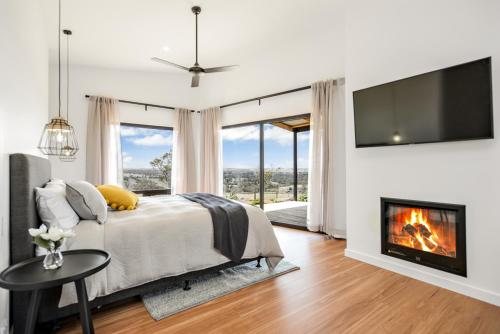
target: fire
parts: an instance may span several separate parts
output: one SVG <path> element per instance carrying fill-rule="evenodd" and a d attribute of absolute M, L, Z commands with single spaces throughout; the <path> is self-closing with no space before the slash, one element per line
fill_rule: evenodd
<path fill-rule="evenodd" d="M 417 208 L 407 208 L 405 209 L 399 209 L 397 213 L 394 217 L 392 228 L 391 242 L 404 246 L 429 252 L 447 256 L 455 257 L 455 241 L 453 231 L 446 227 L 450 224 L 433 222 L 429 217 L 429 210 Z"/>
<path fill-rule="evenodd" d="M 405 218 L 406 226 L 402 228 L 405 229 L 408 224 L 414 227 L 416 231 L 415 235 L 411 235 L 415 238 L 410 238 L 410 242 L 415 249 L 414 240 L 419 242 L 422 249 L 429 252 L 434 251 L 431 249 L 435 248 L 439 246 L 437 242 L 433 239 L 438 239 L 438 237 L 432 230 L 428 222 L 427 216 L 424 216 L 422 209 L 411 209 L 410 219 Z M 428 247 L 425 241 L 426 239 L 430 243 L 432 248 Z M 427 234 L 430 233 L 430 235 Z"/>

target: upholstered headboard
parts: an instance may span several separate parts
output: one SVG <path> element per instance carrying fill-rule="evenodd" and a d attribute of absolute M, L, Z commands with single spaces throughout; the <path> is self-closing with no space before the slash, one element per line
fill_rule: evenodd
<path fill-rule="evenodd" d="M 36 208 L 34 187 L 42 187 L 50 180 L 51 174 L 51 169 L 49 160 L 44 158 L 25 154 L 12 154 L 10 157 L 10 263 L 16 263 L 34 256 L 34 246 L 28 233 L 28 228 L 37 228 L 41 223 Z"/>

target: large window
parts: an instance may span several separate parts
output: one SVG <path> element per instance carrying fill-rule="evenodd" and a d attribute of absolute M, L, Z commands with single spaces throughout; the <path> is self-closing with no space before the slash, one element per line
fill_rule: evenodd
<path fill-rule="evenodd" d="M 171 189 L 172 153 L 172 145 L 173 133 L 172 128 L 143 125 L 122 123 L 120 128 L 123 170 L 123 182 L 125 187 L 130 190 L 144 195 L 169 194 Z"/>
<path fill-rule="evenodd" d="M 234 128 L 223 129 L 223 179 L 224 193 L 227 198 L 238 200 L 257 206 L 260 204 L 260 146 L 259 142 L 260 134 L 260 127 L 257 125 L 251 125 Z"/>
<path fill-rule="evenodd" d="M 288 129 L 281 128 L 273 123 L 264 124 L 264 199 L 264 204 L 285 202 L 294 200 L 294 133 Z"/>
<path fill-rule="evenodd" d="M 291 205 L 281 205 L 285 203 L 307 202 L 308 162 L 309 128 L 309 114 L 295 117 L 284 118 L 226 127 L 223 131 L 223 171 L 224 193 L 227 198 L 238 200 L 270 210 L 285 208 Z"/>
<path fill-rule="evenodd" d="M 300 202 L 308 202 L 308 179 L 309 157 L 309 137 L 310 131 L 306 128 L 301 131 L 296 132 L 296 146 L 297 150 L 296 163 L 296 176 L 297 174 L 296 200 Z"/>

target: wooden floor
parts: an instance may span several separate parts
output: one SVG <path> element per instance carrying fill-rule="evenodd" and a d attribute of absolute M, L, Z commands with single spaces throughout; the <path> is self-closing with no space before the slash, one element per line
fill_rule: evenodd
<path fill-rule="evenodd" d="M 300 270 L 252 286 L 158 322 L 151 318 L 140 301 L 136 300 L 110 310 L 96 312 L 94 316 L 95 333 L 295 333 L 500 333 L 500 308 L 360 262 L 344 257 L 345 241 L 327 240 L 323 235 L 291 229 L 276 227 L 276 232 L 287 259 L 302 267 Z M 78 320 L 63 325 L 61 333 L 80 333 Z"/>

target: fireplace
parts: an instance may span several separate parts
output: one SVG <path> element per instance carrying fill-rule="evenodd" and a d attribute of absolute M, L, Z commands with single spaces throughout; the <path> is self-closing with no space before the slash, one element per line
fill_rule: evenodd
<path fill-rule="evenodd" d="M 459 275 L 466 276 L 465 206 L 459 205 L 396 199 L 388 198 L 381 198 L 381 209 L 382 253 L 391 256 Z"/>

